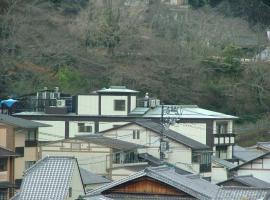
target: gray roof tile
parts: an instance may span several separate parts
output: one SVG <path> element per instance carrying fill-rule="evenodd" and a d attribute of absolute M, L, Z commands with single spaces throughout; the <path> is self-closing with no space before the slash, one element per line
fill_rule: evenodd
<path fill-rule="evenodd" d="M 176 173 L 174 169 L 164 166 L 158 167 L 149 167 L 142 171 L 138 172 L 120 180 L 110 183 L 94 190 L 90 192 L 86 196 L 96 195 L 108 190 L 119 185 L 124 184 L 128 182 L 145 176 L 152 178 L 169 185 L 182 191 L 198 199 L 206 200 L 211 199 L 216 196 L 219 187 L 207 181 L 200 178 L 196 175 L 181 175 Z"/>
<path fill-rule="evenodd" d="M 215 198 L 213 199 L 218 200 L 269 200 L 270 196 L 269 197 L 270 192 L 270 188 L 260 188 L 242 187 L 221 187 L 218 191 L 218 192 Z"/>
<path fill-rule="evenodd" d="M 46 200 L 52 199 L 63 200 L 67 198 L 71 180 L 77 163 L 76 159 L 73 157 L 65 157 L 61 156 L 57 157 L 52 156 L 50 157 L 46 157 L 39 161 L 25 172 L 20 190 L 19 199 L 22 200 L 29 200 L 33 199 Z"/>
<path fill-rule="evenodd" d="M 80 170 L 83 182 L 84 185 L 95 184 L 109 183 L 112 181 L 104 177 L 91 172 L 85 169 L 80 167 Z"/>
<path fill-rule="evenodd" d="M 26 120 L 21 118 L 10 116 L 11 115 L 0 114 L 0 123 L 8 124 L 14 126 L 24 128 L 32 128 L 45 127 L 49 127 L 50 125 L 45 124 L 29 120 Z"/>
<path fill-rule="evenodd" d="M 231 181 L 235 181 L 241 183 L 246 186 L 250 187 L 263 188 L 270 188 L 270 183 L 268 183 L 264 181 L 252 176 L 253 175 L 245 175 L 243 176 L 239 176 L 233 177 L 225 181 L 223 181 L 217 184 L 219 185 L 223 185 L 223 184 Z"/>
<path fill-rule="evenodd" d="M 233 148 L 233 157 L 245 162 L 252 159 L 262 155 L 263 154 L 262 152 L 251 149 L 246 148 L 236 145 L 234 145 Z"/>
<path fill-rule="evenodd" d="M 219 163 L 218 164 L 223 166 L 224 167 L 228 169 L 231 169 L 237 166 L 232 163 L 228 161 L 218 158 L 214 156 L 211 157 L 211 158 L 213 162 Z"/>

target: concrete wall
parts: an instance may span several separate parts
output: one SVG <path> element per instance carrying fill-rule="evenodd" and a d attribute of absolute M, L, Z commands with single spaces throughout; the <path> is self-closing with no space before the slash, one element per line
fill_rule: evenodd
<path fill-rule="evenodd" d="M 78 107 L 77 109 L 78 115 L 98 115 L 99 103 L 99 96 L 97 95 L 78 95 Z"/>
<path fill-rule="evenodd" d="M 48 144 L 48 145 L 41 146 L 39 150 L 39 154 L 40 158 L 43 158 L 49 155 L 50 156 L 73 156 L 78 159 L 77 160 L 80 166 L 87 170 L 100 175 L 104 175 L 108 176 L 107 166 L 108 167 L 109 167 L 111 160 L 110 152 L 111 150 L 110 148 L 95 144 L 81 141 L 79 140 L 69 140 L 71 141 L 66 141 Z"/>
<path fill-rule="evenodd" d="M 184 135 L 201 143 L 206 144 L 206 123 L 177 123 L 171 126 L 170 125 L 170 129 L 180 133 L 183 135 Z"/>

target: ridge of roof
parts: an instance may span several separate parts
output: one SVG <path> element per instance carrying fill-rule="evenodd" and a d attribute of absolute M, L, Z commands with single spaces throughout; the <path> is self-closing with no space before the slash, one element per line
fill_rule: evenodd
<path fill-rule="evenodd" d="M 124 178 L 105 185 L 90 192 L 85 197 L 89 196 L 99 194 L 109 189 L 141 177 L 146 176 L 160 181 L 186 193 L 199 199 L 210 199 L 215 196 L 219 187 L 210 183 L 207 181 L 202 179 L 197 176 L 185 175 L 181 175 L 175 172 L 175 171 L 172 167 L 164 166 L 160 166 L 156 167 L 149 167 L 141 171 Z"/>
<path fill-rule="evenodd" d="M 270 154 L 270 150 L 269 152 L 263 153 L 263 154 L 249 160 L 239 165 L 235 166 L 235 167 L 230 169 L 230 170 L 234 170 L 239 168 L 257 159 L 261 158 Z"/>
<path fill-rule="evenodd" d="M 4 114 L 0 114 L 0 123 L 4 123 L 15 126 L 25 128 L 31 128 L 46 127 L 50 127 L 51 125 L 46 124 L 38 122 L 37 122 L 30 120 L 23 119 L 18 117 L 14 117 L 9 115 Z"/>

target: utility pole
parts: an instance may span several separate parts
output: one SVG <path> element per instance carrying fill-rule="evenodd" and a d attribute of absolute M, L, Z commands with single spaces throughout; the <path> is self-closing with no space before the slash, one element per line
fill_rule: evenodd
<path fill-rule="evenodd" d="M 168 151 L 169 145 L 167 141 L 165 139 L 165 132 L 167 127 L 169 128 L 170 125 L 175 124 L 178 120 L 179 122 L 180 117 L 182 114 L 182 108 L 179 106 L 167 106 L 165 107 L 163 103 L 161 106 L 161 116 L 160 123 L 162 127 L 160 139 L 160 160 L 163 161 L 165 156 L 166 151 Z M 165 116 L 164 117 L 165 112 L 170 116 Z M 171 114 L 175 114 L 175 116 L 171 117 L 170 117 Z"/>

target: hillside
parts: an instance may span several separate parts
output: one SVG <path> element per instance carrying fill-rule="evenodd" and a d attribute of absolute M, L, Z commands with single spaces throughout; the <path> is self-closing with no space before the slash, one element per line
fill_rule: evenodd
<path fill-rule="evenodd" d="M 267 39 L 265 31 L 268 21 L 258 19 L 250 21 L 250 17 L 244 14 L 230 1 L 211 1 L 211 5 L 206 5 L 185 9 L 167 5 L 158 1 L 152 1 L 148 4 L 144 1 L 128 4 L 123 0 L 104 1 L 96 0 L 26 0 L 3 0 L 1 4 L 0 32 L 1 70 L 0 96 L 4 97 L 8 95 L 18 96 L 46 86 L 51 87 L 58 85 L 65 92 L 77 93 L 86 92 L 109 85 L 123 85 L 146 92 L 159 97 L 165 102 L 183 104 L 197 104 L 203 107 L 241 116 L 245 119 L 256 120 L 259 113 L 265 113 L 269 111 L 270 97 L 269 93 L 270 85 L 269 77 L 270 73 L 269 63 L 259 62 L 242 63 L 240 58 L 252 58 L 267 46 Z"/>

